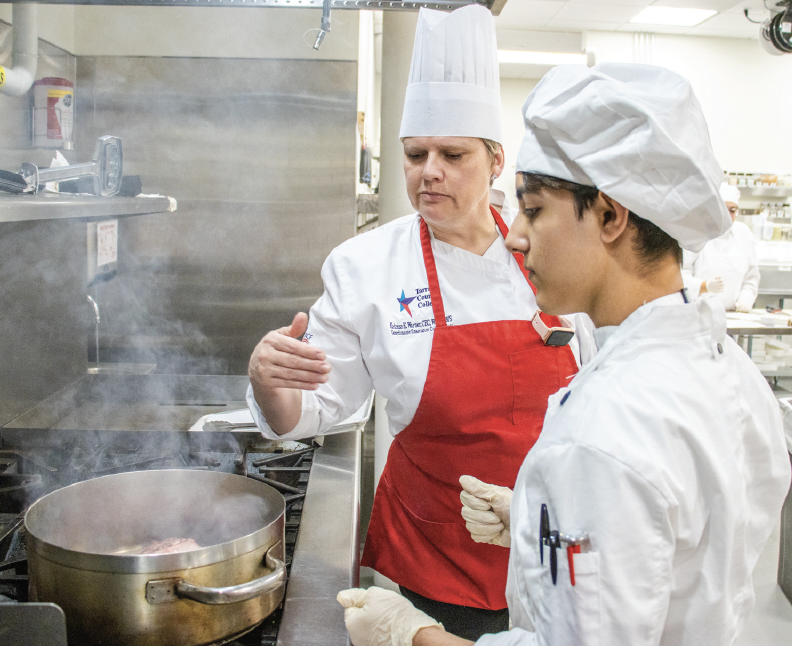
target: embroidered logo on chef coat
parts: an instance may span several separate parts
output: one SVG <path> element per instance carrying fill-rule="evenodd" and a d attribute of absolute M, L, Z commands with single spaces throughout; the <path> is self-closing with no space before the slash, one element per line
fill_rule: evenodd
<path fill-rule="evenodd" d="M 435 330 L 435 322 L 434 318 L 429 318 L 424 320 L 414 321 L 391 322 L 389 324 L 391 335 L 396 336 L 401 336 L 419 334 Z M 446 315 L 446 321 L 449 326 L 453 324 L 452 315 Z"/>
<path fill-rule="evenodd" d="M 402 288 L 401 297 L 397 298 L 400 306 L 400 312 L 405 311 L 412 317 L 412 313 L 409 307 L 410 303 L 415 300 L 416 296 L 410 297 L 406 297 L 403 289 Z"/>

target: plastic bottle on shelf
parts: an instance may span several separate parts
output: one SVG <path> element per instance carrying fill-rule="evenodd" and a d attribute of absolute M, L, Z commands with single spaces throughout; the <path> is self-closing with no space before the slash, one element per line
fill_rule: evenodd
<path fill-rule="evenodd" d="M 775 228 L 774 224 L 769 220 L 769 215 L 767 211 L 764 212 L 761 240 L 772 240 Z"/>
<path fill-rule="evenodd" d="M 759 211 L 753 216 L 751 222 L 752 230 L 754 237 L 757 241 L 762 239 L 763 228 L 766 221 L 766 216 L 764 211 L 760 207 Z"/>

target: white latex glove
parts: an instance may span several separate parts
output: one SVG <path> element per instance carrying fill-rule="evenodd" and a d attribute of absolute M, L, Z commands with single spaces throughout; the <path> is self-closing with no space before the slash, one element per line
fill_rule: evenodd
<path fill-rule="evenodd" d="M 747 313 L 751 311 L 753 303 L 751 302 L 745 301 L 738 299 L 735 303 L 735 311 L 740 312 Z"/>
<path fill-rule="evenodd" d="M 367 589 L 354 588 L 340 591 L 337 596 L 337 600 L 345 609 L 345 624 L 350 635 L 353 646 L 412 646 L 414 636 L 420 629 L 433 626 L 445 631 L 442 625 L 426 614 L 415 608 L 411 602 L 398 593 L 378 587 L 371 587 Z"/>
<path fill-rule="evenodd" d="M 459 496 L 463 505 L 461 513 L 466 522 L 466 526 L 475 542 L 488 543 L 510 548 L 510 506 L 513 493 L 511 489 L 504 487 L 485 483 L 470 475 L 462 475 L 459 480 L 463 490 Z"/>
<path fill-rule="evenodd" d="M 725 284 L 722 277 L 719 276 L 705 282 L 706 290 L 709 293 L 715 294 L 722 293 L 725 288 Z"/>

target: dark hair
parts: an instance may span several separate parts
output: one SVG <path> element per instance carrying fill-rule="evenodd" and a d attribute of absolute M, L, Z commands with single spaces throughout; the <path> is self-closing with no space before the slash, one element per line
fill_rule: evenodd
<path fill-rule="evenodd" d="M 677 241 L 654 224 L 630 211 L 627 225 L 636 231 L 634 250 L 637 254 L 644 268 L 648 269 L 656 263 L 669 255 L 682 264 L 682 251 Z M 571 194 L 575 203 L 576 214 L 579 219 L 583 218 L 584 212 L 593 206 L 600 192 L 596 187 L 584 185 L 542 174 L 525 172 L 523 176 L 524 192 L 534 194 L 539 193 L 544 189 L 567 192 Z"/>

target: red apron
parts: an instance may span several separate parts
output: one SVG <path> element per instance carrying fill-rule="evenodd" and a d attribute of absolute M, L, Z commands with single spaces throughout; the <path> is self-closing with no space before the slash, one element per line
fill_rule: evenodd
<path fill-rule="evenodd" d="M 473 542 L 461 516 L 459 476 L 467 474 L 486 482 L 513 488 L 521 463 L 541 432 L 548 397 L 563 387 L 578 370 L 571 348 L 545 346 L 529 320 L 507 320 L 447 326 L 428 227 L 421 220 L 421 240 L 435 322 L 429 368 L 420 403 L 410 424 L 394 438 L 376 493 L 362 563 L 422 596 L 447 603 L 496 610 L 506 608 L 505 592 L 509 549 Z M 498 213 L 490 207 L 504 239 L 509 231 Z M 560 325 L 558 318 L 542 315 L 548 326 Z M 514 254 L 522 269 L 523 256 Z"/>

